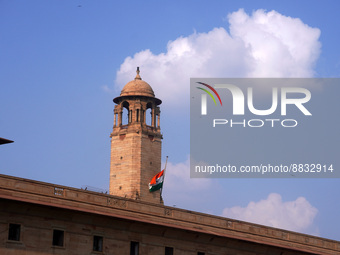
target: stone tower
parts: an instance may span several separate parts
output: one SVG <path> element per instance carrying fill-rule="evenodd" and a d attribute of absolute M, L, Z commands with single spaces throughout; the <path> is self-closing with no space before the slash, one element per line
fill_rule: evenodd
<path fill-rule="evenodd" d="M 154 91 L 149 84 L 142 80 L 139 74 L 139 69 L 137 66 L 137 74 L 134 80 L 127 83 L 122 90 L 120 96 L 113 99 L 115 104 L 113 132 L 111 134 L 111 154 L 110 177 L 110 194 L 155 203 L 161 203 L 160 190 L 150 193 L 148 185 L 154 175 L 161 171 L 161 143 L 162 135 L 160 131 L 160 108 L 161 100 L 155 97 Z M 151 113 L 151 118 L 146 115 Z"/>

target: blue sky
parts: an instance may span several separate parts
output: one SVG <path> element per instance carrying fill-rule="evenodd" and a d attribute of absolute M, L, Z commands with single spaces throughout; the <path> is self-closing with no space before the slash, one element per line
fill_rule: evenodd
<path fill-rule="evenodd" d="M 221 54 L 209 62 L 215 64 L 196 66 L 203 54 L 218 55 L 220 47 L 227 52 L 230 47 L 224 48 L 223 43 L 210 46 L 219 35 L 231 41 L 224 45 L 238 45 L 238 37 L 244 40 L 255 25 L 236 27 L 238 17 L 246 17 L 250 21 L 255 20 L 253 13 L 263 8 L 262 17 L 268 17 L 270 11 L 275 10 L 274 17 L 279 18 L 268 25 L 279 23 L 307 35 L 316 44 L 298 48 L 302 50 L 307 47 L 307 57 L 296 65 L 309 73 L 309 77 L 340 77 L 340 37 L 338 30 L 340 19 L 338 12 L 340 4 L 336 1 L 140 1 L 14 1 L 1 0 L 0 5 L 0 80 L 1 87 L 0 116 L 1 137 L 12 139 L 15 143 L 0 147 L 1 152 L 0 173 L 75 187 L 86 185 L 107 189 L 109 184 L 109 172 L 110 134 L 113 123 L 113 99 L 127 82 L 134 78 L 136 65 L 141 66 L 141 75 L 154 89 L 157 97 L 163 100 L 161 107 L 161 126 L 163 134 L 163 161 L 169 155 L 168 175 L 165 186 L 164 198 L 167 205 L 220 215 L 233 211 L 241 214 L 247 212 L 249 203 L 253 203 L 258 210 L 251 213 L 268 213 L 269 219 L 277 212 L 265 210 L 269 204 L 273 204 L 282 211 L 297 208 L 304 212 L 287 226 L 278 226 L 337 240 L 340 240 L 338 216 L 340 212 L 340 179 L 246 179 L 192 180 L 188 178 L 189 134 L 189 96 L 187 92 L 190 75 L 221 77 L 250 76 L 251 73 L 240 59 L 248 60 L 248 53 L 237 48 L 225 56 Z M 286 71 L 286 66 L 278 66 L 275 74 L 280 77 L 293 74 Z M 197 51 L 192 57 L 180 58 L 190 50 Z M 298 226 L 305 213 L 310 221 Z M 272 60 L 280 63 L 280 55 L 275 55 L 279 50 L 274 52 Z M 328 138 L 340 139 L 336 134 L 321 134 Z M 278 220 L 289 221 L 287 212 Z M 307 31 L 321 32 L 316 38 Z M 313 49 L 317 52 L 314 59 L 309 54 Z M 299 40 L 292 38 L 289 43 L 298 44 Z M 242 28 L 247 28 L 243 35 L 238 34 Z M 335 146 L 332 153 L 337 154 L 339 150 Z M 250 38 L 249 44 L 254 46 L 254 39 Z M 185 63 L 184 69 L 175 69 Z M 231 70 L 238 63 L 238 69 Z M 284 17 L 296 18 L 291 21 Z M 256 40 L 261 47 L 262 41 Z"/>

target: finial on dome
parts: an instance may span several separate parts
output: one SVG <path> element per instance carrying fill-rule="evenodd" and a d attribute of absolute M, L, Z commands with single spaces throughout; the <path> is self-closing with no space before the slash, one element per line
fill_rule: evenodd
<path fill-rule="evenodd" d="M 138 66 L 136 72 L 137 74 L 135 78 L 135 81 L 137 79 L 141 80 L 141 78 L 139 74 L 140 72 L 139 68 Z"/>

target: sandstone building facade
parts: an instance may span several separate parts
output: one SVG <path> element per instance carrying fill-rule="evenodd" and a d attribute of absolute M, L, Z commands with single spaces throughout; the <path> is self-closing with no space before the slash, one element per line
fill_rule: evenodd
<path fill-rule="evenodd" d="M 308 254 L 325 254 L 331 255 L 340 254 L 340 242 L 298 233 L 181 209 L 163 205 L 159 192 L 149 193 L 147 184 L 161 168 L 161 163 L 160 100 L 156 98 L 150 85 L 142 81 L 138 71 L 136 78 L 124 87 L 119 97 L 115 98 L 114 123 L 111 141 L 110 194 L 106 194 L 4 175 L 0 175 L 0 254 L 11 255 L 79 254 L 106 255 L 112 254 L 143 255 L 149 254 L 166 255 L 250 255 L 258 254 L 279 255 Z M 127 122 L 123 122 L 123 112 L 127 112 Z M 151 119 L 148 124 L 146 114 L 149 110 Z"/>
<path fill-rule="evenodd" d="M 159 203 L 152 203 L 57 185 L 8 176 L 0 175 L 0 254 L 21 255 L 62 254 L 111 254 L 120 255 L 124 254 L 141 255 L 151 254 L 198 255 L 252 255 L 257 254 L 280 255 L 305 254 L 340 254 L 340 242 L 235 220 L 166 206 Z"/>

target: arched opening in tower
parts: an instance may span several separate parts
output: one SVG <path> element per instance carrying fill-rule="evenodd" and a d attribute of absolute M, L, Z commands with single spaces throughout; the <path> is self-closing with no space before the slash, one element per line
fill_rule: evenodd
<path fill-rule="evenodd" d="M 152 126 L 152 103 L 149 102 L 146 107 L 146 125 L 151 126 Z"/>
<path fill-rule="evenodd" d="M 129 107 L 129 103 L 126 101 L 125 100 L 122 104 L 123 108 L 122 119 L 122 125 L 126 125 L 130 123 L 131 121 L 131 115 Z"/>

